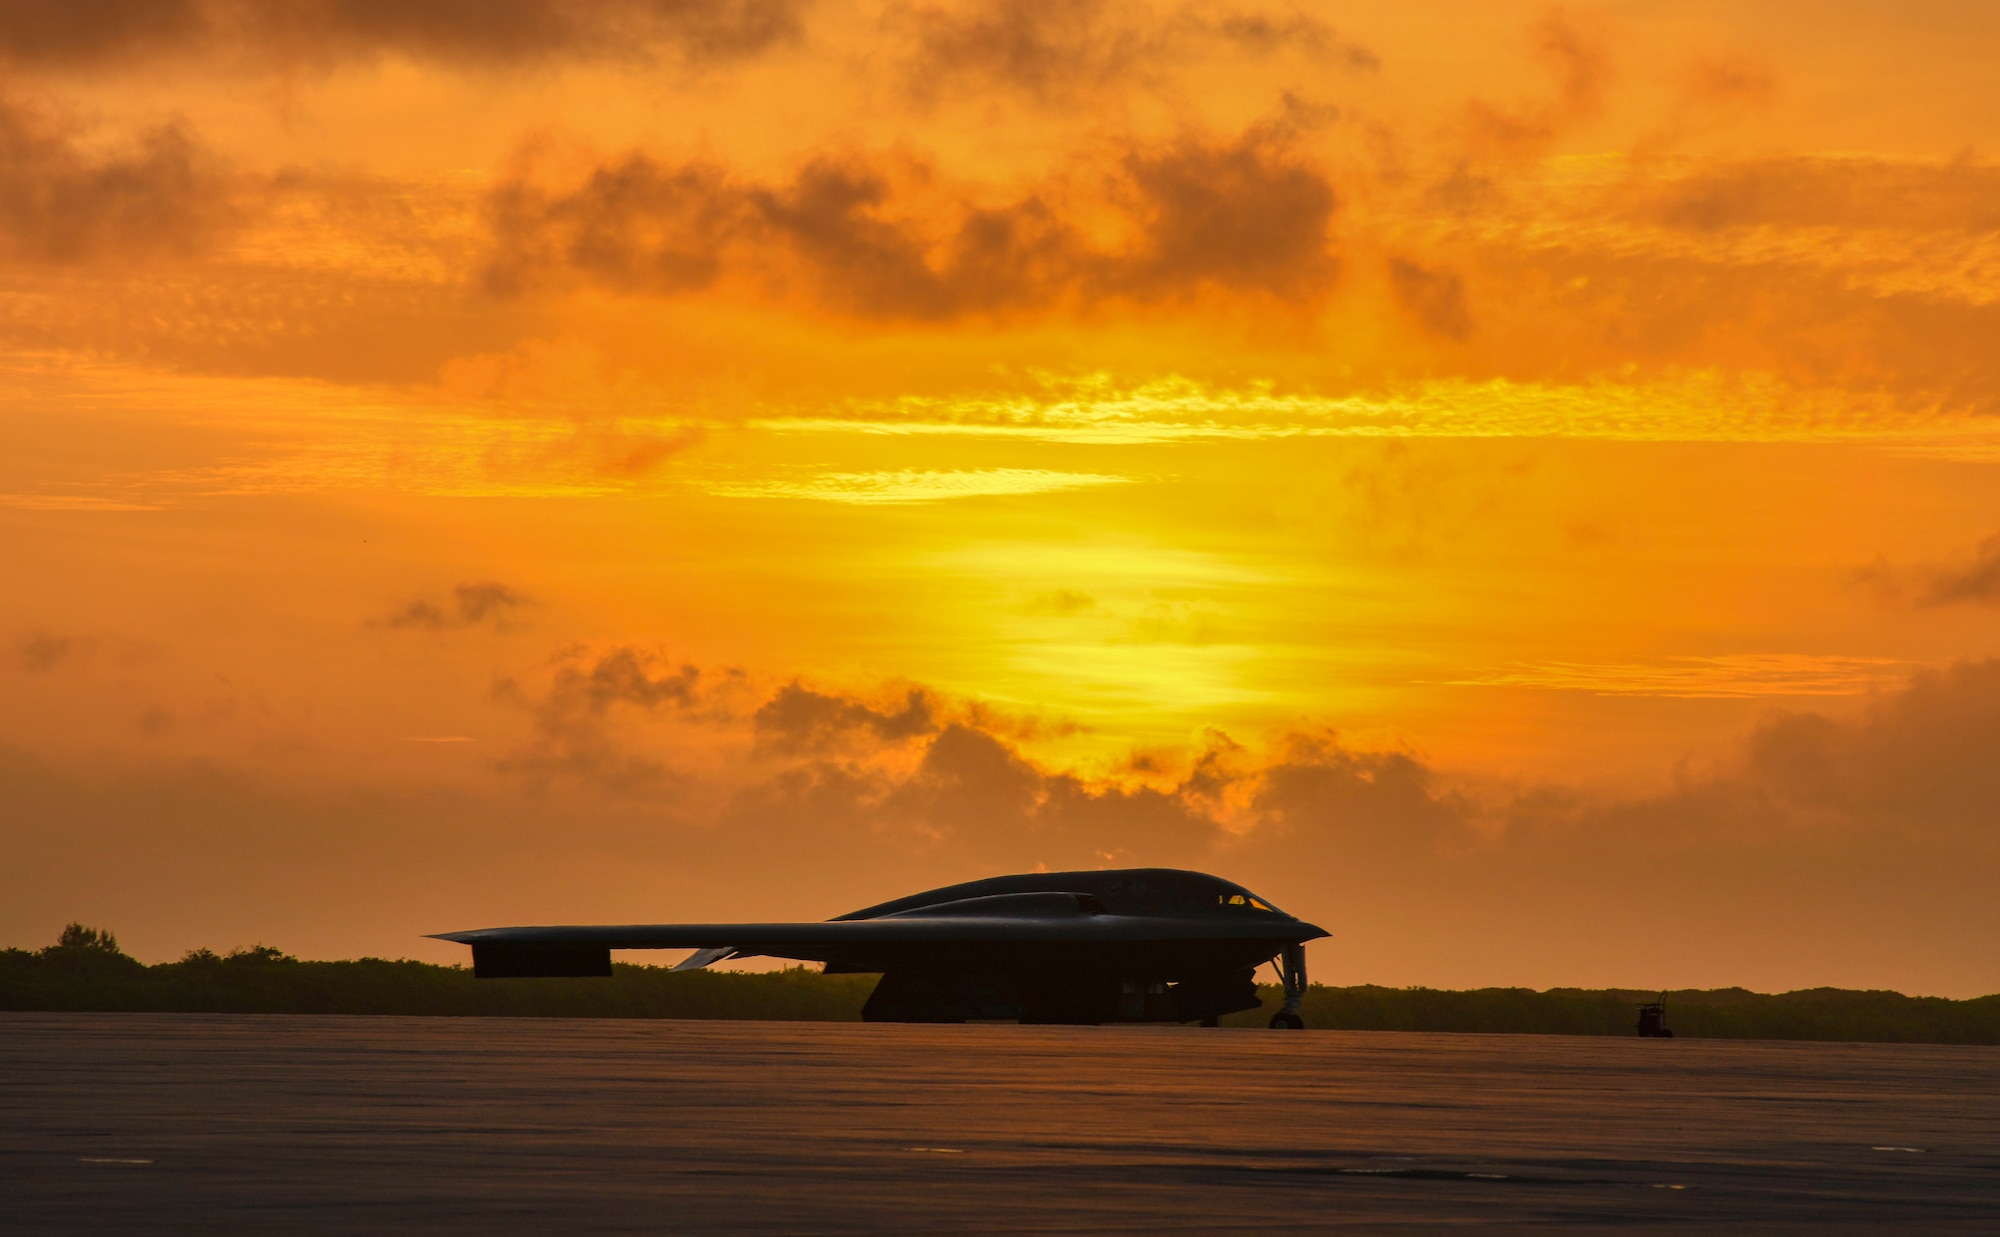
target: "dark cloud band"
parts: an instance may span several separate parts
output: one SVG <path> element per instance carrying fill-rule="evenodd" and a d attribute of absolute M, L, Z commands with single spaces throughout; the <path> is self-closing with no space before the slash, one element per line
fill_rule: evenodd
<path fill-rule="evenodd" d="M 700 291 L 739 274 L 766 290 L 803 284 L 819 307 L 858 318 L 933 321 L 1091 305 L 1115 299 L 1160 304 L 1211 291 L 1305 304 L 1326 293 L 1339 269 L 1328 232 L 1338 201 L 1329 176 L 1293 151 L 1289 132 L 1261 126 L 1225 140 L 1189 138 L 1158 146 L 1133 146 L 1103 165 L 1108 181 L 1091 201 L 1116 215 L 1124 239 L 1106 243 L 1072 217 L 1068 207 L 1086 187 L 1052 182 L 992 205 L 968 192 L 939 194 L 935 168 L 856 156 L 815 158 L 784 182 L 756 181 L 709 163 L 670 163 L 639 152 L 601 165 L 575 185 L 547 189 L 525 172 L 498 185 L 488 201 L 494 242 L 484 275 L 487 287 L 504 295 L 542 285 L 585 282 L 624 292 L 669 295 Z"/>
<path fill-rule="evenodd" d="M 799 38 L 804 0 L 285 0 L 16 0 L 0 7 L 0 56 L 21 66 L 88 67 L 157 56 L 240 50 L 293 62 L 318 62 L 390 54 L 458 64 L 520 64 L 570 57 L 633 58 L 664 53 L 695 64 L 745 57 Z"/>

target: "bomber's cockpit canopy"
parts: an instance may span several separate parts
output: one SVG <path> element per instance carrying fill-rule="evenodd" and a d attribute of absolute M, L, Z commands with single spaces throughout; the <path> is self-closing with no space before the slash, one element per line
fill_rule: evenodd
<path fill-rule="evenodd" d="M 841 920 L 871 919 L 964 900 L 1055 889 L 1090 897 L 1103 912 L 1118 915 L 1193 916 L 1268 916 L 1288 920 L 1293 918 L 1240 885 L 1204 873 L 1174 869 L 1129 869 L 1125 870 L 1034 873 L 996 877 L 949 886 L 840 915 Z"/>

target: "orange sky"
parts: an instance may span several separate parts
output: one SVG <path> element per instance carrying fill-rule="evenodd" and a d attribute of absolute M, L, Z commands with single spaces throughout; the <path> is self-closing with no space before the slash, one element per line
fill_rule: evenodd
<path fill-rule="evenodd" d="M 265 941 L 307 956 L 458 956 L 420 933 L 512 922 L 824 917 L 923 886 L 1023 868 L 1167 863 L 1217 871 L 1328 927 L 1315 979 L 1396 984 L 1868 986 L 1961 996 L 2000 990 L 2000 136 L 2000 10 L 1984 0 L 1608 4 L 742 0 L 72 1 L 0 8 L 0 725 L 0 944 L 40 946 L 71 918 L 104 925 L 147 960 Z"/>

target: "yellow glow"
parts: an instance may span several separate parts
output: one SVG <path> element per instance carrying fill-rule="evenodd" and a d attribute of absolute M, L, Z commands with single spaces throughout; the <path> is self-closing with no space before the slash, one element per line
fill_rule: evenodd
<path fill-rule="evenodd" d="M 312 39 L 283 4 L 224 28 L 133 25 L 46 5 L 47 40 L 0 21 L 9 186 L 0 222 L 0 806 L 2 944 L 44 944 L 47 927 L 95 913 L 152 954 L 265 939 L 308 951 L 408 953 L 419 933 L 483 920 L 828 915 L 921 885 L 1043 863 L 1213 867 L 1336 929 L 1345 978 L 1398 982 L 1835 982 L 1992 989 L 1991 717 L 1979 666 L 2000 654 L 2000 167 L 1991 160 L 2000 30 L 1984 0 L 1938 0 L 1919 21 L 1888 5 L 1547 5 L 1535 0 L 1085 6 L 849 2 L 795 6 L 798 25 L 731 26 L 766 5 L 662 5 L 613 46 L 571 17 L 618 9 L 525 1 L 407 31 L 319 5 Z M 1610 896 L 1658 879 L 1677 932 L 1654 933 Z"/>

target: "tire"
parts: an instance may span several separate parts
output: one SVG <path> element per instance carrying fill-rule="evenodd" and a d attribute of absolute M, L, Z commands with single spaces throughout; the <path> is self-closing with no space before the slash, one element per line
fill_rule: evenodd
<path fill-rule="evenodd" d="M 1280 1011 L 1271 1018 L 1269 1025 L 1271 1029 L 1285 1029 L 1302 1030 L 1306 1027 L 1303 1017 L 1298 1013 L 1286 1011 Z"/>

